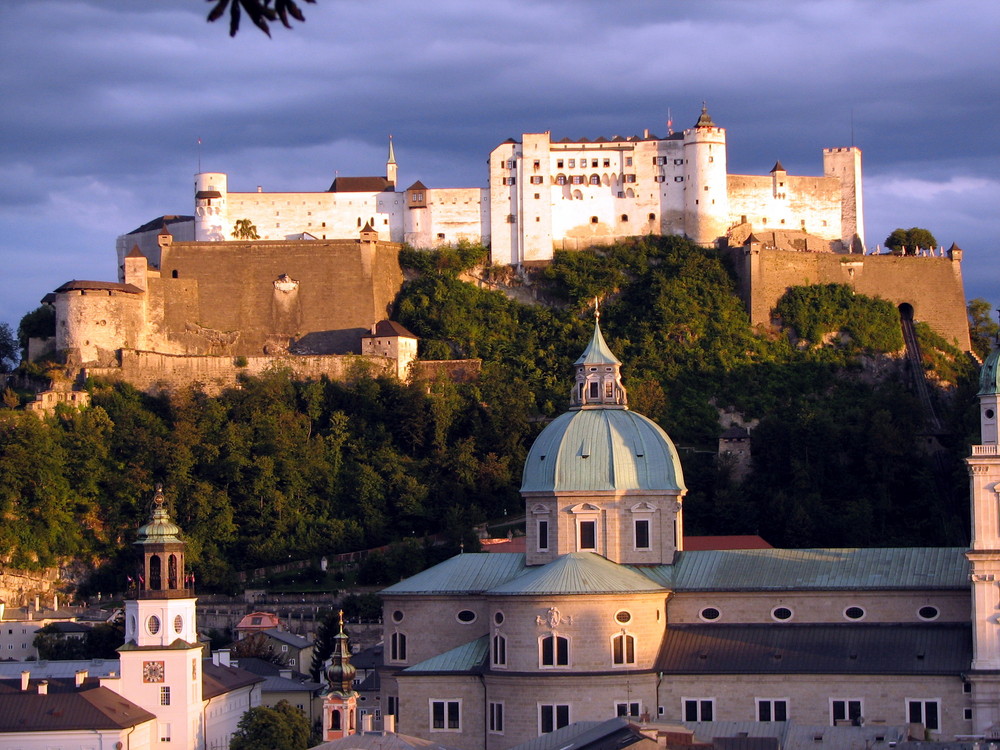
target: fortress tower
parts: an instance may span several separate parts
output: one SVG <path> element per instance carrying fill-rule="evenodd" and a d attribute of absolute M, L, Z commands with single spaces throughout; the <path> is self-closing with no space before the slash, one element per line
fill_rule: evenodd
<path fill-rule="evenodd" d="M 853 249 L 855 235 L 859 241 L 861 250 L 865 247 L 864 219 L 863 208 L 861 151 L 857 147 L 848 147 L 823 149 L 824 176 L 835 177 L 840 181 L 842 194 L 841 217 L 841 238 L 844 246 Z"/>
<path fill-rule="evenodd" d="M 228 194 L 227 175 L 223 173 L 206 173 L 198 173 L 195 177 L 195 241 L 222 241 L 231 239 L 232 226 L 228 213 Z"/>
<path fill-rule="evenodd" d="M 718 238 L 726 235 L 729 224 L 729 204 L 727 176 L 726 136 L 725 129 L 715 125 L 703 104 L 701 115 L 694 127 L 684 132 L 684 182 L 685 186 L 684 209 L 684 222 L 685 234 L 694 241 L 702 245 L 712 245 Z"/>

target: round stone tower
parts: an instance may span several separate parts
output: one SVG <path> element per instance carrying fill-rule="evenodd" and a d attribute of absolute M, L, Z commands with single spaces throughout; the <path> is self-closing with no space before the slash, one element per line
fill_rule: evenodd
<path fill-rule="evenodd" d="M 729 226 L 729 209 L 727 175 L 726 138 L 725 129 L 714 124 L 704 105 L 701 114 L 695 126 L 684 131 L 685 234 L 696 243 L 707 246 L 714 244 L 718 238 L 726 236 Z"/>
<path fill-rule="evenodd" d="M 228 213 L 228 196 L 227 175 L 223 173 L 200 173 L 195 175 L 195 241 L 223 241 L 231 239 L 232 228 Z"/>

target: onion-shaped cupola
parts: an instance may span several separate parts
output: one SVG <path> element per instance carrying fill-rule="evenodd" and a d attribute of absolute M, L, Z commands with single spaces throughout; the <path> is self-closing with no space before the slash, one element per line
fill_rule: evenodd
<path fill-rule="evenodd" d="M 356 675 L 356 668 L 350 663 L 350 652 L 348 644 L 348 637 L 344 631 L 343 610 L 339 610 L 339 632 L 334 638 L 334 646 L 331 656 L 331 665 L 325 670 L 328 683 L 327 694 L 349 697 L 356 694 L 353 688 L 353 681 Z"/>
<path fill-rule="evenodd" d="M 186 544 L 180 537 L 180 528 L 172 522 L 166 509 L 162 486 L 157 484 L 153 500 L 153 506 L 149 522 L 139 528 L 135 545 L 139 549 L 141 557 L 137 583 L 139 598 L 188 598 L 193 594 L 189 588 L 190 581 L 185 572 L 184 553 Z"/>

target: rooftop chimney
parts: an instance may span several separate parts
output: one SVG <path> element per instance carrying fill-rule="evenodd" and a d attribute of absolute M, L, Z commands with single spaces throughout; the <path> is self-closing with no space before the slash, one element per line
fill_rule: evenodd
<path fill-rule="evenodd" d="M 48 695 L 48 680 L 43 680 L 38 683 L 37 690 L 39 695 Z"/>
<path fill-rule="evenodd" d="M 27 691 L 29 683 L 30 677 L 30 670 L 23 670 L 21 673 L 21 691 Z"/>
<path fill-rule="evenodd" d="M 384 732 L 390 734 L 395 732 L 395 720 L 396 718 L 394 714 L 385 714 L 383 718 L 383 724 Z"/>
<path fill-rule="evenodd" d="M 84 682 L 88 676 L 88 670 L 77 670 L 75 673 L 75 685 L 78 689 L 83 686 Z"/>
<path fill-rule="evenodd" d="M 362 733 L 371 733 L 373 730 L 373 717 L 371 713 L 366 713 L 362 715 Z"/>

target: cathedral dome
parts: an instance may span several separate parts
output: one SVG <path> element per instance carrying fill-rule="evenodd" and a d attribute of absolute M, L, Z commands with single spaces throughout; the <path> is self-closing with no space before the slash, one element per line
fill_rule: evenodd
<path fill-rule="evenodd" d="M 996 348 L 990 353 L 982 365 L 980 376 L 980 389 L 978 395 L 996 395 L 1000 394 L 1000 348 Z"/>
<path fill-rule="evenodd" d="M 566 412 L 548 425 L 534 442 L 525 463 L 521 492 L 534 492 L 607 490 L 684 490 L 681 466 L 673 443 L 664 431 L 650 419 L 625 409 L 580 409 Z"/>

